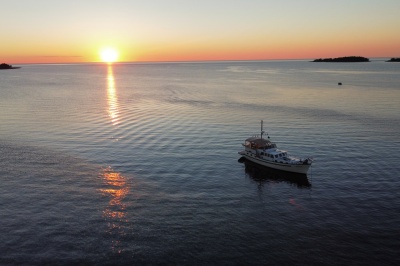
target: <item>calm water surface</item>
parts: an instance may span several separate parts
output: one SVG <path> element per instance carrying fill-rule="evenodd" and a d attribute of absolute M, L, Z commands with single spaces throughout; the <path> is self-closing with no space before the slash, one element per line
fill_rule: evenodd
<path fill-rule="evenodd" d="M 341 63 L 328 64 L 299 61 L 262 62 L 178 63 L 95 65 L 27 65 L 20 69 L 0 72 L 0 265 L 83 264 L 220 265 L 245 264 L 398 265 L 400 244 L 400 164 L 400 64 L 377 61 L 351 64 Z M 298 180 L 289 175 L 238 162 L 241 145 L 245 138 L 258 133 L 261 118 L 272 140 L 292 154 L 314 157 L 315 161 L 306 179 Z"/>

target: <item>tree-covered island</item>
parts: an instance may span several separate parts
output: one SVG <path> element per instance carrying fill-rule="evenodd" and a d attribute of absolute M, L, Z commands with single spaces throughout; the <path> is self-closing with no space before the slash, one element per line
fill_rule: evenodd
<path fill-rule="evenodd" d="M 316 59 L 313 61 L 311 62 L 369 62 L 371 61 L 367 58 L 359 56 L 347 56 L 347 57 L 329 58 L 324 58 Z"/>
<path fill-rule="evenodd" d="M 392 58 L 389 60 L 385 62 L 400 62 L 400 58 Z"/>
<path fill-rule="evenodd" d="M 21 67 L 14 67 L 11 65 L 5 63 L 1 63 L 3 64 L 0 64 L 0 69 L 18 69 Z"/>

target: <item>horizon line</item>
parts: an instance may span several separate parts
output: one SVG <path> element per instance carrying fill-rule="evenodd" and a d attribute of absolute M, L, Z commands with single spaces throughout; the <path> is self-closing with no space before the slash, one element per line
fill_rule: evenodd
<path fill-rule="evenodd" d="M 49 62 L 43 63 L 39 62 L 23 63 L 15 63 L 18 65 L 68 65 L 89 64 L 132 64 L 139 63 L 137 64 L 143 63 L 141 64 L 150 63 L 207 63 L 230 62 L 255 62 L 260 61 L 258 62 L 267 61 L 303 61 L 319 59 L 321 58 L 306 58 L 296 59 L 291 59 L 235 59 L 213 60 L 192 60 L 162 61 L 121 61 L 109 63 L 107 62 L 96 61 L 76 62 Z M 397 58 L 395 57 L 372 57 L 368 58 L 377 60 L 380 59 L 382 60 L 386 59 Z M 78 57 L 80 56 L 75 56 Z"/>

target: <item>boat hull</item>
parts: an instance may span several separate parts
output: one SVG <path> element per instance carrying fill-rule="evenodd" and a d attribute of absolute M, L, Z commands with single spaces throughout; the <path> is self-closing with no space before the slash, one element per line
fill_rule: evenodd
<path fill-rule="evenodd" d="M 308 179 L 307 175 L 303 174 L 288 172 L 270 168 L 253 162 L 241 156 L 241 162 L 244 163 L 245 169 L 245 173 L 254 181 L 262 183 L 266 181 L 280 182 L 284 182 L 296 185 L 300 188 L 304 188 L 311 187 L 311 184 Z"/>
<path fill-rule="evenodd" d="M 246 155 L 247 154 L 242 154 L 246 159 L 254 163 L 262 165 L 270 168 L 288 172 L 303 174 L 307 174 L 308 171 L 311 165 L 312 164 L 292 164 L 280 163 L 263 160 L 259 158 Z"/>

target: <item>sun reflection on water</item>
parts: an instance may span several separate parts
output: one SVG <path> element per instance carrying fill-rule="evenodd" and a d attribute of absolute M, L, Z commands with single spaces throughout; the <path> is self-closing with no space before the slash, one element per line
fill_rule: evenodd
<path fill-rule="evenodd" d="M 121 173 L 115 171 L 110 167 L 106 167 L 108 168 L 103 169 L 99 176 L 103 181 L 103 185 L 104 187 L 100 189 L 102 195 L 109 198 L 108 204 L 103 211 L 103 216 L 107 222 L 108 229 L 108 233 L 112 236 L 112 249 L 118 253 L 122 252 L 122 241 L 119 239 L 125 235 L 125 229 L 124 225 L 128 222 L 126 215 L 126 205 L 123 201 L 129 192 L 130 188 L 125 177 L 121 175 Z"/>
<path fill-rule="evenodd" d="M 104 211 L 105 217 L 117 218 L 121 218 L 125 217 L 125 204 L 121 201 L 125 198 L 129 191 L 129 188 L 124 177 L 119 173 L 114 171 L 110 166 L 105 169 L 103 169 L 103 173 L 101 175 L 105 184 L 107 187 L 100 190 L 105 195 L 110 197 L 108 208 Z"/>
<path fill-rule="evenodd" d="M 113 125 L 118 125 L 119 123 L 119 108 L 118 99 L 116 91 L 115 80 L 113 70 L 113 68 L 111 64 L 109 64 L 108 67 L 107 82 L 108 80 L 107 93 L 108 113 L 109 116 Z"/>

